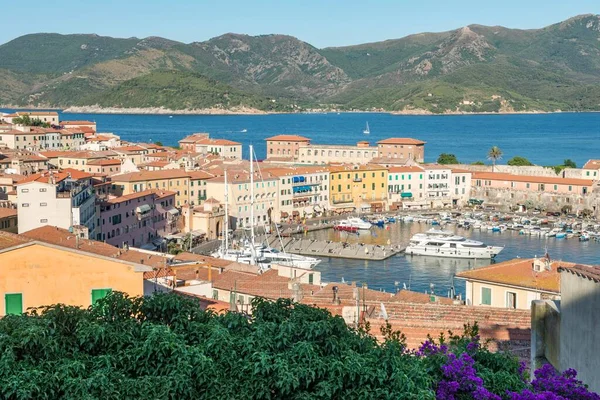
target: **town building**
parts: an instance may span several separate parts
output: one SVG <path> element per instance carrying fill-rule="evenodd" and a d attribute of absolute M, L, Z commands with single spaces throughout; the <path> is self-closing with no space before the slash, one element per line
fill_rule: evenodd
<path fill-rule="evenodd" d="M 429 204 L 429 208 L 440 208 L 449 207 L 456 203 L 453 199 L 451 192 L 453 183 L 452 176 L 452 167 L 445 165 L 427 164 L 422 166 L 425 170 L 425 197 Z"/>
<path fill-rule="evenodd" d="M 61 140 L 61 148 L 69 150 L 78 150 L 84 145 L 86 141 L 85 137 L 85 133 L 80 129 L 73 128 L 75 129 L 64 129 L 60 130 Z"/>
<path fill-rule="evenodd" d="M 193 206 L 202 204 L 203 201 L 207 199 L 207 181 L 215 176 L 214 175 L 204 171 L 200 170 L 191 170 L 186 172 L 188 173 L 190 185 L 189 198 L 189 204 Z"/>
<path fill-rule="evenodd" d="M 598 212 L 598 196 L 592 193 L 594 189 L 594 181 L 589 179 L 579 179 L 541 176 L 529 176 L 487 172 L 480 173 L 476 172 L 472 176 L 472 185 L 471 196 L 485 201 L 486 204 L 496 206 L 501 209 L 515 209 L 520 208 L 524 210 L 531 207 L 560 211 L 563 206 L 567 205 L 571 206 L 574 212 L 588 208 L 594 212 Z"/>
<path fill-rule="evenodd" d="M 227 177 L 229 213 L 231 225 L 231 229 L 254 226 L 264 226 L 270 224 L 279 212 L 278 199 L 278 186 L 279 178 L 272 176 L 265 176 L 255 171 L 254 176 L 254 221 L 250 220 L 251 210 L 251 177 L 247 170 L 228 170 L 228 175 Z M 225 183 L 224 176 L 220 176 L 207 180 L 206 190 L 209 195 L 214 198 L 222 204 L 225 204 Z"/>
<path fill-rule="evenodd" d="M 409 138 L 389 138 L 377 142 L 378 153 L 378 157 L 382 157 L 407 161 L 412 160 L 420 163 L 424 163 L 424 149 L 426 142 L 420 140 Z"/>
<path fill-rule="evenodd" d="M 184 226 L 183 233 L 197 232 L 204 235 L 207 240 L 213 240 L 222 237 L 223 231 L 225 227 L 225 214 L 224 205 L 213 198 L 208 198 L 202 205 L 196 206 L 192 206 L 188 205 L 182 206 L 182 217 Z"/>
<path fill-rule="evenodd" d="M 227 159 L 242 159 L 242 147 L 241 143 L 225 139 L 220 139 L 210 138 L 208 133 L 196 133 L 178 141 L 181 149 L 204 155 L 210 154 L 214 154 Z"/>
<path fill-rule="evenodd" d="M 20 111 L 10 114 L 5 114 L 0 118 L 12 125 L 14 119 L 23 117 L 28 116 L 33 120 L 38 119 L 43 122 L 47 123 L 51 125 L 59 125 L 59 118 L 57 112 L 49 111 Z"/>
<path fill-rule="evenodd" d="M 11 174 L 24 175 L 28 175 L 47 169 L 48 165 L 48 159 L 33 152 L 18 150 L 2 150 L 0 153 L 0 171 Z"/>
<path fill-rule="evenodd" d="M 183 150 L 194 152 L 196 147 L 195 145 L 197 141 L 198 141 L 209 138 L 209 133 L 195 133 L 193 134 L 188 136 L 180 140 L 179 141 L 179 147 Z"/>
<path fill-rule="evenodd" d="M 581 171 L 581 179 L 590 179 L 595 181 L 600 179 L 600 160 L 595 159 L 591 159 L 584 165 Z"/>
<path fill-rule="evenodd" d="M 112 182 L 111 193 L 117 196 L 121 196 L 144 191 L 150 189 L 157 189 L 176 192 L 176 202 L 175 206 L 178 207 L 190 203 L 190 177 L 187 171 L 181 170 L 160 170 L 158 171 L 143 171 L 117 175 L 111 177 Z"/>
<path fill-rule="evenodd" d="M 549 256 L 544 258 L 515 259 L 495 264 L 489 266 L 461 272 L 456 274 L 456 278 L 466 281 L 466 305 L 519 309 L 530 309 L 533 300 L 559 300 L 561 296 L 559 267 L 576 264 L 549 260 Z"/>
<path fill-rule="evenodd" d="M 317 164 L 321 165 L 332 164 L 344 164 L 348 163 L 357 164 L 368 164 L 372 159 L 377 157 L 378 152 L 376 147 L 371 147 L 367 141 L 359 141 L 356 146 L 344 145 L 330 145 L 312 144 L 299 147 L 299 155 L 298 162 L 302 164 Z"/>
<path fill-rule="evenodd" d="M 18 212 L 15 208 L 9 207 L 4 207 L 0 206 L 0 231 L 2 231 L 14 233 L 18 233 Z"/>
<path fill-rule="evenodd" d="M 385 167 L 374 165 L 346 165 L 331 166 L 329 183 L 330 189 L 330 203 L 332 208 L 352 208 L 362 211 L 384 211 L 387 209 L 388 187 L 388 172 Z"/>
<path fill-rule="evenodd" d="M 175 207 L 175 192 L 151 189 L 117 197 L 104 199 L 100 204 L 99 224 L 100 228 L 96 236 L 97 240 L 102 241 L 117 247 L 137 247 L 152 250 L 159 248 L 164 242 L 163 238 L 177 231 L 177 221 L 180 213 Z"/>
<path fill-rule="evenodd" d="M 277 135 L 264 139 L 267 143 L 267 152 L 266 159 L 281 158 L 289 159 L 295 161 L 301 160 L 300 152 L 300 148 L 310 145 L 310 139 L 299 135 Z M 302 163 L 308 163 L 307 161 Z"/>
<path fill-rule="evenodd" d="M 59 125 L 67 129 L 74 129 L 87 128 L 91 130 L 92 132 L 96 132 L 97 129 L 96 122 L 83 120 L 75 120 L 71 121 L 60 121 Z"/>
<path fill-rule="evenodd" d="M 397 167 L 392 167 L 388 168 L 388 199 L 391 209 L 418 209 L 428 207 L 428 202 L 425 196 L 425 171 L 422 167 L 416 166 L 401 166 Z"/>
<path fill-rule="evenodd" d="M 72 169 L 56 172 L 52 171 L 35 174 L 17 183 L 18 218 L 19 222 L 19 234 L 42 226 L 49 225 L 69 229 L 76 225 L 82 225 L 86 227 L 91 237 L 95 237 L 97 226 L 96 222 L 95 195 L 93 191 L 92 175 Z"/>
<path fill-rule="evenodd" d="M 472 172 L 462 169 L 456 168 L 452 168 L 452 178 L 451 195 L 453 202 L 453 206 L 463 207 L 467 205 L 469 201 L 471 194 L 472 176 Z"/>
<path fill-rule="evenodd" d="M 109 176 L 115 174 L 121 173 L 121 161 L 117 159 L 95 159 L 87 162 L 87 172 L 97 175 L 105 175 Z"/>
<path fill-rule="evenodd" d="M 18 235 L 0 231 L 0 312 L 0 316 L 24 313 L 28 308 L 56 304 L 63 304 L 82 307 L 88 307 L 112 291 L 121 291 L 130 296 L 140 296 L 144 294 L 144 286 L 143 273 L 153 270 L 142 263 L 143 253 L 136 263 L 117 258 L 121 251 L 107 244 L 81 238 L 75 233 L 55 227 L 46 226 Z"/>

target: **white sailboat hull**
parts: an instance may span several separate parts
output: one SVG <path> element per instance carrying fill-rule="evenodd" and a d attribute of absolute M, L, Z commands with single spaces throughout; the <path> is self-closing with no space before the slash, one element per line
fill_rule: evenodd
<path fill-rule="evenodd" d="M 404 252 L 408 255 L 417 255 L 437 257 L 471 259 L 492 259 L 503 250 L 503 247 L 495 246 L 489 246 L 485 248 L 477 249 L 452 248 L 448 247 L 438 247 L 422 245 L 409 245 Z"/>

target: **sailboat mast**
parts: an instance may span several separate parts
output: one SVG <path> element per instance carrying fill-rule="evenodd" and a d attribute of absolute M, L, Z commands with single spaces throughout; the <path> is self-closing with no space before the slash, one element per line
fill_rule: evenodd
<path fill-rule="evenodd" d="M 225 203 L 225 220 L 223 226 L 224 224 L 224 235 L 225 251 L 229 250 L 228 249 L 228 237 L 229 225 L 228 204 L 228 186 L 227 175 L 227 171 L 225 168 L 224 173 L 224 183 L 225 193 L 224 197 Z"/>
<path fill-rule="evenodd" d="M 255 252 L 255 235 L 254 228 L 255 224 L 254 215 L 254 169 L 253 165 L 254 161 L 253 154 L 253 147 L 254 146 L 250 145 L 250 182 L 251 188 L 250 195 L 251 215 L 250 213 L 251 233 L 251 265 L 256 265 Z"/>

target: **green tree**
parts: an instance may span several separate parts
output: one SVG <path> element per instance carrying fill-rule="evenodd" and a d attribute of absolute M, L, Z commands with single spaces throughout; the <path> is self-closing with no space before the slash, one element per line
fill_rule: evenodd
<path fill-rule="evenodd" d="M 494 146 L 488 151 L 487 156 L 487 158 L 492 161 L 493 167 L 492 171 L 494 171 L 495 170 L 495 166 L 497 161 L 502 158 L 503 153 L 499 147 L 498 146 Z"/>
<path fill-rule="evenodd" d="M 29 115 L 24 115 L 21 117 L 17 117 L 12 120 L 14 124 L 16 124 L 26 126 L 34 126 L 48 128 L 50 127 L 50 124 L 42 121 L 38 118 L 31 119 Z"/>
<path fill-rule="evenodd" d="M 572 211 L 572 206 L 570 205 L 564 205 L 561 209 L 561 213 L 565 215 L 571 213 Z"/>
<path fill-rule="evenodd" d="M 157 141 L 154 143 L 158 146 L 163 146 L 163 143 L 161 141 Z"/>
<path fill-rule="evenodd" d="M 441 153 L 437 160 L 438 165 L 439 164 L 460 164 L 460 163 L 454 154 L 445 153 Z"/>
<path fill-rule="evenodd" d="M 563 163 L 564 167 L 569 168 L 577 168 L 576 163 L 570 159 L 565 159 Z"/>
<path fill-rule="evenodd" d="M 580 215 L 584 218 L 589 218 L 593 216 L 594 212 L 590 209 L 586 209 L 588 208 L 582 210 Z"/>
<path fill-rule="evenodd" d="M 472 162 L 471 165 L 484 165 L 486 164 L 482 161 L 474 161 L 476 162 Z"/>
<path fill-rule="evenodd" d="M 532 166 L 533 164 L 527 159 L 523 157 L 519 156 L 516 156 L 508 160 L 507 164 L 511 166 Z"/>

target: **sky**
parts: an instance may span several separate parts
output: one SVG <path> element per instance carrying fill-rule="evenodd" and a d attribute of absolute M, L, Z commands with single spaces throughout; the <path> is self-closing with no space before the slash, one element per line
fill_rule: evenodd
<path fill-rule="evenodd" d="M 275 33 L 292 35 L 319 48 L 357 44 L 399 38 L 413 33 L 445 31 L 471 24 L 496 25 L 523 29 L 543 27 L 579 14 L 600 13 L 600 0 L 519 0 L 487 1 L 477 0 L 420 0 L 416 1 L 398 0 L 215 0 L 57 0 L 49 1 L 29 0 L 25 9 L 19 1 L 1 0 L 0 44 L 25 34 L 43 32 L 63 33 L 93 33 L 104 36 L 123 37 L 136 37 L 159 36 L 187 43 L 204 40 L 230 32 L 254 35 Z M 32 13 L 41 17 L 31 17 Z"/>

